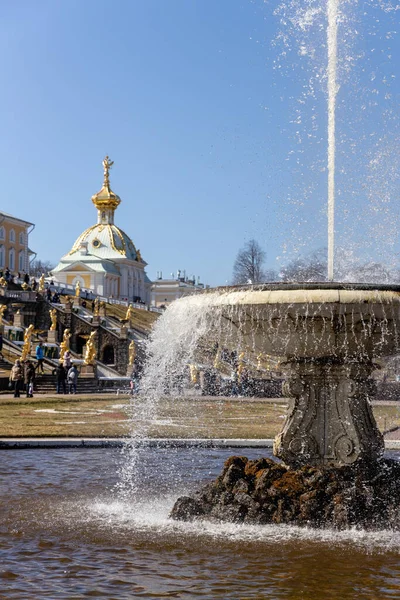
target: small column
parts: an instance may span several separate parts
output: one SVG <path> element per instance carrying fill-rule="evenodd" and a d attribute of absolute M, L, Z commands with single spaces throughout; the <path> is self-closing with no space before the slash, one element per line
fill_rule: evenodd
<path fill-rule="evenodd" d="M 55 330 L 48 330 L 47 337 L 48 344 L 49 343 L 57 343 L 57 331 Z"/>
<path fill-rule="evenodd" d="M 374 367 L 370 362 L 337 362 L 326 360 L 287 363 L 283 368 L 289 376 L 283 387 L 284 394 L 290 398 L 289 411 L 282 431 L 275 439 L 273 453 L 295 469 L 303 464 L 314 465 L 326 464 L 338 467 L 363 462 L 375 461 L 383 454 L 384 448 L 383 438 L 377 427 L 370 405 L 370 399 L 375 391 L 374 382 L 369 378 Z"/>
<path fill-rule="evenodd" d="M 95 376 L 95 366 L 92 364 L 83 364 L 81 368 L 81 372 L 80 373 L 82 377 L 89 378 L 94 378 Z"/>
<path fill-rule="evenodd" d="M 127 339 L 128 337 L 128 330 L 126 326 L 127 325 L 122 325 L 120 329 L 120 339 Z"/>
<path fill-rule="evenodd" d="M 14 323 L 13 323 L 15 327 L 19 327 L 23 328 L 24 326 L 24 315 L 18 310 L 14 316 Z"/>

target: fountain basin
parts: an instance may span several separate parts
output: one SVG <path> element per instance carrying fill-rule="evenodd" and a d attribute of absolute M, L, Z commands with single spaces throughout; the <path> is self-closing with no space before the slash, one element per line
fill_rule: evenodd
<path fill-rule="evenodd" d="M 214 296 L 213 305 L 220 308 L 224 317 L 232 323 L 237 339 L 241 338 L 256 350 L 274 356 L 281 356 L 287 359 L 299 358 L 314 359 L 332 356 L 346 358 L 356 357 L 373 358 L 398 352 L 400 325 L 400 286 L 379 286 L 331 284 L 329 288 L 322 284 L 297 284 L 296 286 L 274 285 L 257 288 L 222 291 Z"/>
<path fill-rule="evenodd" d="M 266 284 L 261 286 L 221 289 L 199 296 L 181 299 L 188 306 L 197 306 L 199 311 L 205 310 L 210 321 L 210 335 L 218 341 L 218 345 L 252 357 L 262 354 L 279 357 L 285 377 L 284 392 L 290 399 L 289 411 L 283 428 L 275 441 L 274 453 L 292 467 L 297 468 L 303 465 L 327 465 L 340 467 L 358 462 L 370 463 L 379 459 L 384 449 L 383 440 L 374 419 L 369 402 L 376 389 L 371 374 L 375 367 L 374 358 L 399 353 L 400 309 L 400 286 L 329 283 L 306 284 Z"/>

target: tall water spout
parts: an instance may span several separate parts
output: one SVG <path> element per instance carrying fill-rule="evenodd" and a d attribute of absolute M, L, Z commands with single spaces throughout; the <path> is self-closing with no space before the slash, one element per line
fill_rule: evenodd
<path fill-rule="evenodd" d="M 328 22 L 327 36 L 328 48 L 328 280 L 333 282 L 334 274 L 334 214 L 335 192 L 335 122 L 336 98 L 338 89 L 337 82 L 337 40 L 339 0 L 328 0 L 327 10 Z"/>

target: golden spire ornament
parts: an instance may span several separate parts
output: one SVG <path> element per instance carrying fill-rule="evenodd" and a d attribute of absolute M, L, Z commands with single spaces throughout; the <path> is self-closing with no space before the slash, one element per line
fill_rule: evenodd
<path fill-rule="evenodd" d="M 107 155 L 103 161 L 102 161 L 104 172 L 104 179 L 103 186 L 109 188 L 110 184 L 109 177 L 109 171 L 113 165 L 115 161 L 111 161 Z"/>

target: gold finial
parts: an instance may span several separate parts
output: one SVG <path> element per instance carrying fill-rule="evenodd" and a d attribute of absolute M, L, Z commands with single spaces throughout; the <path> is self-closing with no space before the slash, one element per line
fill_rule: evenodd
<path fill-rule="evenodd" d="M 109 171 L 112 166 L 113 166 L 114 162 L 109 159 L 108 154 L 102 162 L 104 170 L 104 179 L 103 186 L 109 188 L 110 184 L 109 177 Z"/>

